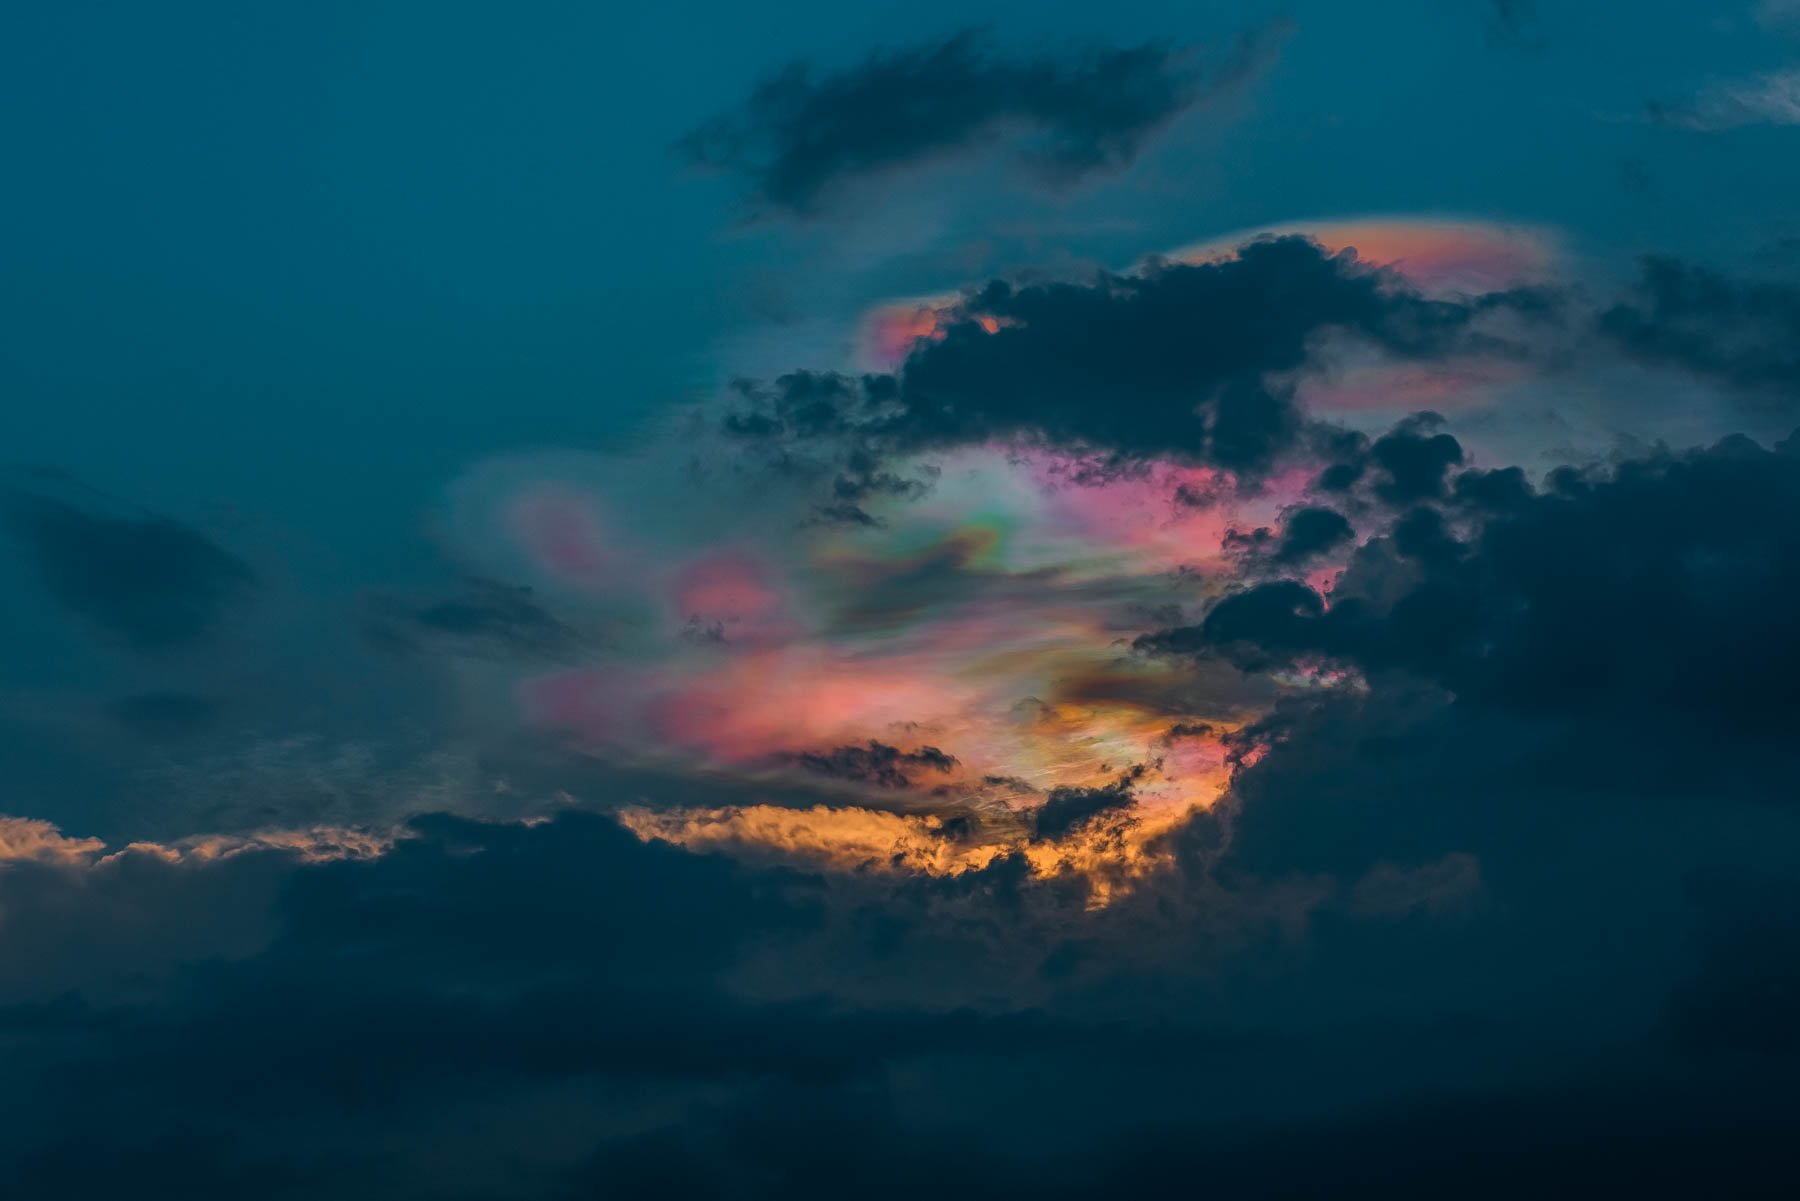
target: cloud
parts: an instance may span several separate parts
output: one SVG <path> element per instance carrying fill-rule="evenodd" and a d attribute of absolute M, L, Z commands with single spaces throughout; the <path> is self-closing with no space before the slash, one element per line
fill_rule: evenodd
<path fill-rule="evenodd" d="M 587 641 L 581 633 L 559 620 L 534 600 L 531 587 L 511 586 L 488 580 L 466 580 L 460 595 L 409 605 L 389 597 L 378 604 L 379 615 L 371 625 L 371 634 L 385 645 L 415 650 L 422 642 L 452 653 L 491 658 L 557 661 L 576 655 Z"/>
<path fill-rule="evenodd" d="M 954 757 L 933 746 L 922 746 L 907 753 L 872 739 L 864 746 L 842 746 L 828 752 L 806 752 L 798 755 L 798 763 L 808 771 L 818 775 L 894 788 L 909 788 L 914 781 L 905 769 L 924 768 L 947 774 L 959 764 Z"/>
<path fill-rule="evenodd" d="M 215 1191 L 277 1196 L 908 1195 L 936 1187 L 1063 1198 L 1208 1189 L 1232 1197 L 1513 1195 L 1532 1186 L 1746 1192 L 1792 1142 L 1794 1041 L 1783 1025 L 1796 921 L 1793 721 L 1800 655 L 1786 617 L 1800 576 L 1800 478 L 1791 443 L 1627 450 L 1541 476 L 1494 456 L 1477 425 L 1418 415 L 1388 429 L 1327 426 L 1296 384 L 1346 339 L 1399 362 L 1487 355 L 1538 368 L 1544 292 L 1432 289 L 1297 240 L 1075 284 L 1006 284 L 943 303 L 893 376 L 800 372 L 744 388 L 639 456 L 518 456 L 473 471 L 444 506 L 444 542 L 474 581 L 448 596 L 383 594 L 377 623 L 443 659 L 444 682 L 470 708 L 409 758 L 297 735 L 236 750 L 174 734 L 238 695 L 173 678 L 117 682 L 108 716 L 158 741 L 135 820 L 182 826 L 102 843 L 24 817 L 0 822 L 0 1171 L 45 1195 Z M 1752 316 L 1780 332 L 1780 307 L 1733 282 L 1720 316 L 1634 294 L 1639 321 L 1690 323 L 1721 339 Z M 1278 432 L 1252 455 L 1214 439 L 1235 401 L 1279 404 Z M 843 503 L 869 522 L 814 524 L 813 505 Z"/>
<path fill-rule="evenodd" d="M 1646 106 L 1647 115 L 1652 122 L 1703 132 L 1714 132 L 1756 125 L 1792 126 L 1800 123 L 1800 68 L 1788 68 L 1758 75 L 1748 79 L 1713 84 L 1687 100 L 1673 103 L 1651 102 Z"/>
<path fill-rule="evenodd" d="M 105 847 L 99 839 L 78 839 L 65 837 L 55 825 L 43 821 L 12 817 L 0 817 L 0 860 L 45 860 L 59 862 L 82 862 Z"/>
<path fill-rule="evenodd" d="M 218 627 L 231 609 L 248 595 L 256 579 L 246 563 L 193 528 L 166 518 L 89 511 L 42 493 L 10 489 L 0 492 L 0 517 L 38 572 L 51 596 L 68 611 L 116 636 L 136 651 L 158 651 L 198 640 Z"/>
<path fill-rule="evenodd" d="M 1283 529 L 1278 536 L 1268 527 L 1259 527 L 1247 534 L 1230 529 L 1225 536 L 1225 548 L 1249 557 L 1262 557 L 1275 567 L 1284 568 L 1305 563 L 1350 541 L 1354 532 L 1348 520 L 1336 510 L 1319 506 L 1299 506 L 1283 514 Z"/>
<path fill-rule="evenodd" d="M 1789 411 L 1800 401 L 1800 286 L 1781 280 L 1738 280 L 1711 269 L 1662 256 L 1644 258 L 1636 292 L 1602 311 L 1597 318 L 1600 333 L 1629 355 L 1645 363 L 1682 368 L 1761 396 Z"/>
<path fill-rule="evenodd" d="M 573 812 L 530 826 L 424 816 L 382 857 L 311 865 L 267 853 L 181 866 L 143 857 L 106 878 L 107 906 L 135 906 L 145 930 L 205 931 L 181 905 L 238 922 L 189 944 L 190 966 L 156 973 L 124 1002 L 57 993 L 78 962 L 32 958 L 42 998 L 0 1006 L 0 1030 L 18 1050 L 0 1087 L 0 1158 L 14 1178 L 79 1197 L 114 1188 L 124 1172 L 147 1193 L 216 1181 L 278 1195 L 430 1197 L 448 1174 L 459 1189 L 536 1196 L 651 1195 L 736 1181 L 743 1196 L 905 1195 L 922 1148 L 960 1156 L 962 1179 L 1072 1199 L 1171 1182 L 1202 1148 L 1213 1180 L 1240 1196 L 1282 1196 L 1337 1189 L 1350 1169 L 1386 1196 L 1440 1196 L 1472 1159 L 1502 1165 L 1503 1196 L 1529 1174 L 1616 1180 L 1620 1138 L 1655 1165 L 1650 1179 L 1745 1181 L 1773 1154 L 1791 1054 L 1776 1044 L 1749 1062 L 1695 1040 L 1662 1043 L 1662 1014 L 1741 1013 L 1766 973 L 1729 985 L 1742 960 L 1728 947 L 1647 987 L 1638 957 L 1591 941 L 1636 895 L 1550 869 L 1548 896 L 1464 853 L 1396 861 L 1296 890 L 1258 881 L 1307 861 L 1295 852 L 1266 865 L 1240 855 L 1226 875 L 1167 873 L 1133 901 L 1095 911 L 1052 879 L 1033 883 L 1011 856 L 942 880 L 863 872 L 829 878 L 641 840 L 601 815 Z M 88 933 L 113 920 L 99 906 L 68 906 L 69 869 L 47 865 L 9 896 L 8 938 L 60 905 L 51 935 L 86 957 L 117 957 Z M 1351 768 L 1353 796 L 1410 759 L 1318 759 L 1321 722 L 1273 752 L 1314 773 Z M 1570 1030 L 1592 1019 L 1606 1034 L 1569 1042 L 1538 1024 L 1544 1004 Z M 1653 1018 L 1641 1037 L 1616 1000 L 1637 988 Z M 1708 1113 L 1726 1135 L 1670 1144 Z M 1329 1167 L 1290 1154 L 1294 1143 L 1334 1148 Z M 1277 806 L 1265 783 L 1242 802 Z"/>
<path fill-rule="evenodd" d="M 1456 490 L 1463 503 L 1447 509 L 1414 509 L 1385 540 L 1363 547 L 1341 578 L 1329 606 L 1311 588 L 1291 580 L 1261 584 L 1222 599 L 1199 624 L 1146 635 L 1137 645 L 1153 653 L 1226 655 L 1248 668 L 1318 656 L 1345 661 L 1365 673 L 1406 671 L 1443 685 L 1467 705 L 1492 705 L 1523 713 L 1574 712 L 1601 699 L 1619 708 L 1638 707 L 1699 724 L 1734 723 L 1739 732 L 1774 730 L 1797 705 L 1785 681 L 1800 668 L 1800 642 L 1782 619 L 1783 597 L 1800 585 L 1800 549 L 1788 517 L 1800 513 L 1800 457 L 1737 436 L 1705 449 L 1623 461 L 1610 470 L 1559 469 L 1544 492 L 1530 495 L 1478 472 Z"/>
<path fill-rule="evenodd" d="M 1436 361 L 1460 355 L 1520 353 L 1514 341 L 1487 326 L 1489 318 L 1535 319 L 1551 311 L 1553 294 L 1532 287 L 1448 299 L 1428 298 L 1397 275 L 1360 263 L 1352 253 L 1329 254 L 1307 237 L 1284 236 L 1247 243 L 1230 256 L 1197 263 L 1162 263 L 1131 275 L 1103 275 L 1091 283 L 987 284 L 939 314 L 930 335 L 915 342 L 896 378 L 791 376 L 762 413 L 728 415 L 726 429 L 761 436 L 784 432 L 796 439 L 856 437 L 875 447 L 929 448 L 1013 438 L 1134 459 L 1159 456 L 1214 465 L 1254 479 L 1297 446 L 1307 423 L 1283 375 L 1306 370 L 1321 338 L 1347 335 L 1398 361 Z"/>
<path fill-rule="evenodd" d="M 1095 788 L 1061 788 L 1052 790 L 1034 816 L 1033 827 L 1038 836 L 1048 838 L 1059 837 L 1078 827 L 1103 816 L 1129 807 L 1133 800 L 1133 786 L 1144 772 L 1139 766 L 1124 774 L 1111 784 Z"/>
<path fill-rule="evenodd" d="M 1147 45 L 1124 48 L 1095 46 L 1063 56 L 1009 57 L 992 48 L 987 34 L 972 30 L 912 48 L 873 55 L 854 67 L 821 77 L 799 62 L 757 86 L 740 110 L 714 119 L 685 137 L 680 147 L 697 162 L 743 174 L 753 182 L 757 204 L 800 217 L 811 216 L 830 203 L 845 184 L 948 156 L 1004 144 L 1024 171 L 1041 180 L 1060 185 L 1130 166 L 1157 131 L 1180 115 L 1242 83 L 1266 66 L 1282 31 L 1272 27 L 1240 35 L 1228 53 L 1210 65 L 1198 49 Z"/>

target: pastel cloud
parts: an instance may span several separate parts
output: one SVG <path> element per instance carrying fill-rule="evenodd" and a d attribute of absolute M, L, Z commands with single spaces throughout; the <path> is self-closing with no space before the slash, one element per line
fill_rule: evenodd
<path fill-rule="evenodd" d="M 620 526 L 611 551 L 632 569 L 564 602 L 614 616 L 605 645 L 580 666 L 519 678 L 521 716 L 606 760 L 730 774 L 774 794 L 799 788 L 840 798 L 800 820 L 785 802 L 721 812 L 642 810 L 626 820 L 638 833 L 696 848 L 763 852 L 845 869 L 875 859 L 938 875 L 981 868 L 1000 855 L 1020 853 L 1037 873 L 1110 871 L 1145 858 L 1147 843 L 1192 808 L 1213 805 L 1229 783 L 1223 738 L 1251 714 L 1233 699 L 1195 700 L 1167 662 L 1132 654 L 1128 641 L 1153 612 L 1199 602 L 1238 570 L 1221 546 L 1233 526 L 1271 521 L 1308 486 L 1309 469 L 1275 477 L 1261 494 L 1239 497 L 1216 470 L 1168 463 L 1121 475 L 1093 475 L 1079 458 L 994 443 L 932 456 L 932 486 L 921 494 L 871 497 L 872 525 L 768 524 L 765 509 L 739 489 L 755 485 L 726 473 L 684 490 L 679 502 L 708 512 L 669 540 Z M 1103 837 L 1085 829 L 1051 841 L 1030 836 L 1031 815 L 1057 789 L 1106 789 L 1138 765 L 1119 832 Z M 904 756 L 940 748 L 945 764 L 888 781 L 808 772 L 807 759 L 872 744 Z M 636 478 L 599 459 L 561 494 L 586 494 L 597 512 L 625 512 L 624 498 L 607 495 L 607 478 Z M 555 585 L 559 564 L 526 548 L 526 557 Z M 979 837 L 957 827 L 957 814 L 977 816 Z M 1177 726 L 1205 732 L 1170 740 Z M 565 481 L 582 474 L 565 460 Z"/>
<path fill-rule="evenodd" d="M 1314 408 L 1347 407 L 1360 386 L 1368 409 L 1496 384 L 1505 373 L 1464 348 L 1475 322 L 1530 310 L 1527 292 L 1556 270 L 1555 240 L 1537 232 L 1463 221 L 1395 219 L 1321 223 L 1301 237 L 1188 247 L 1171 261 L 1193 264 L 1085 284 L 921 297 L 878 307 L 865 320 L 865 354 L 901 361 L 894 377 L 801 372 L 740 388 L 625 456 L 522 456 L 484 466 L 456 488 L 451 532 L 472 571 L 505 579 L 509 568 L 557 598 L 559 619 L 594 633 L 581 660 L 514 680 L 522 720 L 592 756 L 667 771 L 726 775 L 768 802 L 715 810 L 647 805 L 627 820 L 639 834 L 698 848 L 757 848 L 848 870 L 873 860 L 949 875 L 1017 853 L 1037 872 L 1094 871 L 1136 860 L 1160 830 L 1216 803 L 1258 749 L 1232 741 L 1287 693 L 1360 687 L 1360 678 L 1321 662 L 1245 679 L 1198 682 L 1190 666 L 1136 649 L 1145 631 L 1189 623 L 1230 590 L 1275 571 L 1327 597 L 1356 547 L 1349 521 L 1318 504 L 1319 473 L 1331 463 L 1278 377 L 1302 379 Z M 1239 389 L 1294 425 L 1239 469 L 1190 450 L 1228 420 L 1172 410 L 1227 402 Z M 1048 418 L 1013 396 L 987 414 L 958 408 L 956 371 L 991 383 L 1016 370 L 1053 393 Z M 1073 381 L 1026 360 L 1088 314 L 1119 344 L 1084 349 Z M 1144 354 L 1186 344 L 1207 361 L 1168 371 L 1143 364 Z M 817 771 L 857 756 L 887 755 L 901 770 Z M 1330 357 L 1336 330 L 1362 336 L 1364 358 Z M 1391 504 L 1377 464 L 1355 505 Z M 1308 542 L 1286 526 L 1295 513 L 1332 523 Z M 1087 376 L 1133 394 L 1118 401 L 1080 389 Z M 1298 290 L 1301 300 L 1260 317 L 1243 311 Z M 1084 819 L 1104 811 L 1120 819 L 1103 838 Z M 1227 336 L 1241 327 L 1259 330 L 1251 344 Z M 950 399 L 908 389 L 950 387 Z"/>

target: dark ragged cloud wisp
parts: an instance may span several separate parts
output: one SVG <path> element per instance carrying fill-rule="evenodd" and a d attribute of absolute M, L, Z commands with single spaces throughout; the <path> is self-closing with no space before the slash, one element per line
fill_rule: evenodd
<path fill-rule="evenodd" d="M 1163 44 L 1118 47 L 1102 45 L 1024 56 L 1000 49 L 991 30 L 966 30 L 939 41 L 877 54 L 840 71 L 825 74 L 797 61 L 757 86 L 740 108 L 697 127 L 680 144 L 695 162 L 745 175 L 753 190 L 753 203 L 791 216 L 808 217 L 829 206 L 848 183 L 1004 145 L 1030 176 L 1057 185 L 1129 167 L 1163 126 L 1262 71 L 1286 27 L 1278 24 L 1239 35 L 1223 54 Z"/>

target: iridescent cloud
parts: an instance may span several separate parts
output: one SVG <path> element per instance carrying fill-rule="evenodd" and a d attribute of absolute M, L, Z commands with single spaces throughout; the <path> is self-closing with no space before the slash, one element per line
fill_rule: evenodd
<path fill-rule="evenodd" d="M 522 720 L 598 757 L 668 770 L 724 774 L 765 792 L 768 803 L 688 810 L 646 802 L 624 818 L 638 834 L 700 849 L 773 854 L 831 867 L 957 873 L 1018 853 L 1038 872 L 1127 870 L 1154 859 L 1157 835 L 1193 808 L 1213 805 L 1230 783 L 1230 735 L 1268 710 L 1280 692 L 1356 684 L 1328 668 L 1256 680 L 1198 681 L 1190 668 L 1132 652 L 1137 633 L 1190 620 L 1252 568 L 1242 549 L 1309 496 L 1321 463 L 1305 452 L 1246 487 L 1222 469 L 1168 457 L 1117 462 L 1019 439 L 885 454 L 878 471 L 908 485 L 857 489 L 853 510 L 814 503 L 838 469 L 809 442 L 759 458 L 719 435 L 717 414 L 687 423 L 634 456 L 524 456 L 488 464 L 458 486 L 447 527 L 473 568 L 502 577 L 522 573 L 600 648 L 578 665 L 517 680 Z M 1544 280 L 1555 258 L 1546 236 L 1463 221 L 1334 222 L 1308 228 L 1330 249 L 1350 247 L 1428 293 L 1489 289 Z M 1351 407 L 1358 388 L 1383 389 L 1382 403 L 1481 386 L 1497 370 L 1479 360 L 1396 364 L 1371 357 L 1312 385 Z M 891 366 L 936 333 L 958 298 L 948 294 L 880 305 L 864 319 L 864 357 Z M 1282 566 L 1327 593 L 1350 544 L 1319 560 Z M 1093 807 L 1065 825 L 1038 821 L 1048 803 Z M 1186 248 L 1177 257 L 1198 262 L 1227 253 L 1225 241 Z"/>

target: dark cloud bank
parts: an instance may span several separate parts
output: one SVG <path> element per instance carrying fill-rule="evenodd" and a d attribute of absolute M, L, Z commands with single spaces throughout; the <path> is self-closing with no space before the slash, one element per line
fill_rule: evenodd
<path fill-rule="evenodd" d="M 1247 541 L 1245 578 L 1193 624 L 1143 632 L 1134 653 L 1259 673 L 1334 665 L 1364 682 L 1290 701 L 1232 739 L 1238 773 L 1227 802 L 1168 836 L 1168 865 L 1101 909 L 1086 877 L 1034 878 L 1016 856 L 953 879 L 775 870 L 641 841 L 604 814 L 571 811 L 538 826 L 423 815 L 385 856 L 317 865 L 268 849 L 215 860 L 46 853 L 0 865 L 0 1158 L 13 1196 L 460 1198 L 1212 1195 L 1234 1197 L 1786 1196 L 1796 1154 L 1794 994 L 1800 951 L 1798 752 L 1800 636 L 1789 616 L 1800 575 L 1800 443 L 1734 439 L 1531 478 L 1518 468 L 1477 468 L 1430 414 L 1368 440 L 1292 414 L 1265 376 L 1301 365 L 1311 330 L 1347 327 L 1404 358 L 1462 353 L 1488 310 L 1536 311 L 1532 296 L 1429 302 L 1293 242 L 1276 242 L 1226 264 L 1080 288 L 988 289 L 969 308 L 1022 321 L 982 340 L 955 327 L 892 380 L 789 379 L 745 437 L 817 436 L 865 421 L 875 442 L 926 446 L 1026 430 L 1104 451 L 1238 456 L 1215 396 L 1248 389 L 1293 446 L 1320 452 L 1318 498 Z M 29 507 L 26 544 L 53 580 L 92 581 L 94 564 L 135 561 L 118 539 L 177 549 L 182 596 L 209 598 L 241 579 L 231 561 L 154 521 L 116 529 Z M 479 584 L 465 597 L 390 613 L 411 635 L 472 639 L 534 656 L 561 628 L 524 595 Z M 803 766 L 836 780 L 926 784 L 950 759 L 932 746 L 822 749 Z M 1135 775 L 1106 788 L 1056 790 L 1035 818 L 1043 838 L 1123 821 Z M 1351 539 L 1366 534 L 1329 600 L 1281 573 Z M 162 731 L 201 715 L 192 699 L 145 694 L 119 707 L 121 722 Z M 1692 345 L 1643 332 L 1648 322 L 1698 319 L 1690 303 L 1626 326 L 1631 350 Z M 65 584 L 71 610 L 86 617 L 136 610 Z M 1196 313 L 1245 323 L 1209 341 Z"/>

